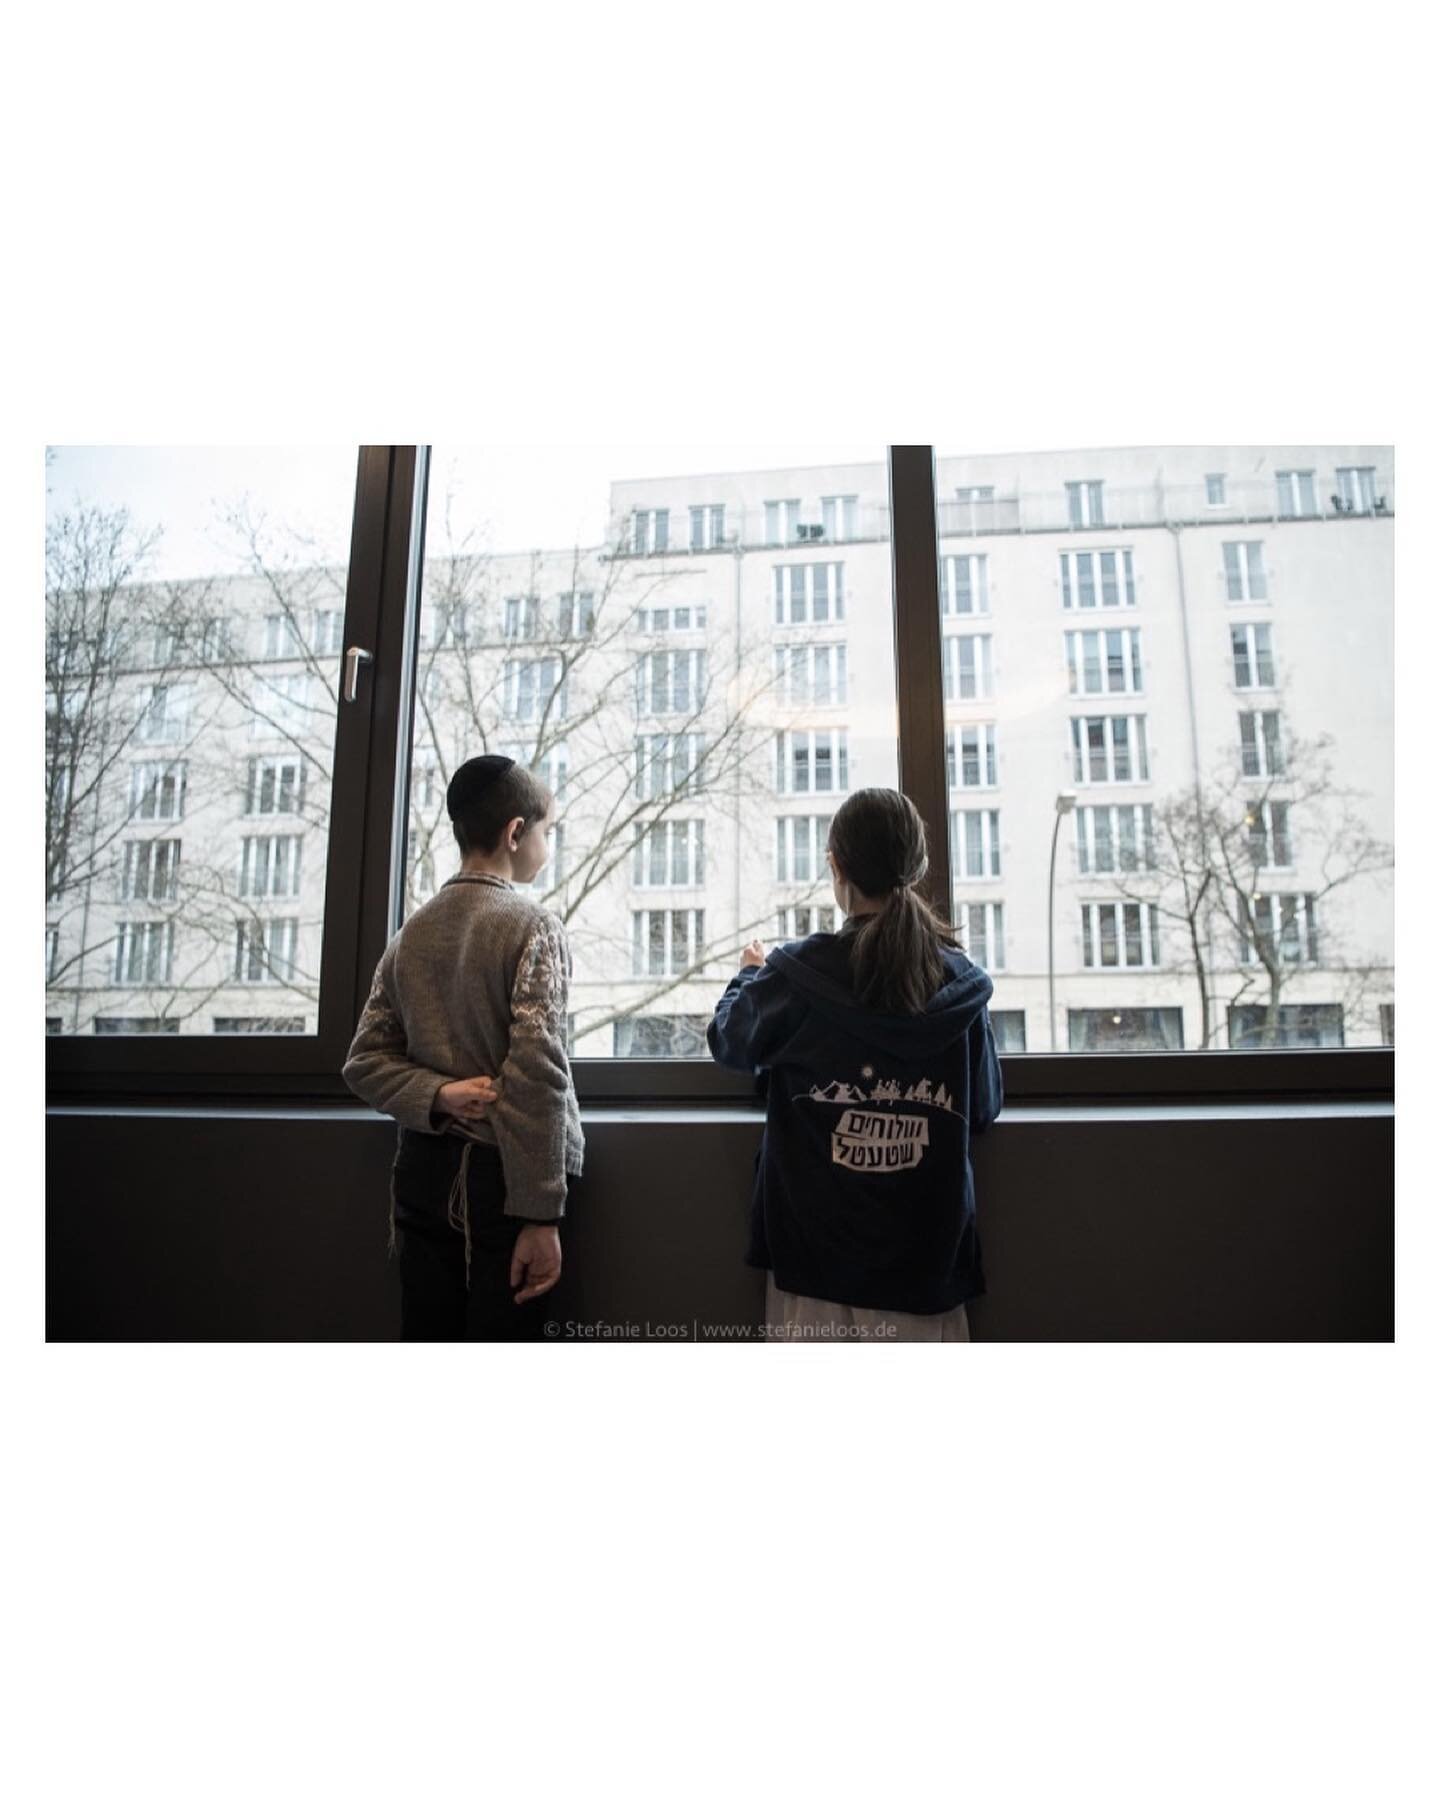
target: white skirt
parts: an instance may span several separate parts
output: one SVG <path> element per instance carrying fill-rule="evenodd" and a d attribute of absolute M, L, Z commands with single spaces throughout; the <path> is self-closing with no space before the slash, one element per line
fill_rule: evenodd
<path fill-rule="evenodd" d="M 780 1290 L 775 1284 L 773 1271 L 766 1270 L 766 1337 L 777 1341 L 950 1343 L 970 1341 L 964 1304 L 940 1314 L 920 1314 L 891 1310 L 855 1307 Z"/>

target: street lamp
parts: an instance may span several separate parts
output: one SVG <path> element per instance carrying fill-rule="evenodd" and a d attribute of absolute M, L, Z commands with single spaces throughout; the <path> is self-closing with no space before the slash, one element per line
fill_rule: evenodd
<path fill-rule="evenodd" d="M 1054 895 L 1056 851 L 1061 818 L 1075 808 L 1076 796 L 1073 791 L 1066 790 L 1056 795 L 1054 828 L 1052 834 L 1049 875 L 1048 938 L 1049 1035 L 1051 1052 L 1056 1051 L 1054 971 Z"/>

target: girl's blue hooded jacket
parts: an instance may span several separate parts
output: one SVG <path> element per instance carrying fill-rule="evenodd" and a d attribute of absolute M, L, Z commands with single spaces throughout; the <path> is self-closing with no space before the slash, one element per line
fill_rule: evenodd
<path fill-rule="evenodd" d="M 861 1006 L 850 983 L 850 934 L 844 930 L 778 946 L 761 967 L 742 969 L 728 985 L 707 1031 L 712 1056 L 724 1066 L 768 1075 L 766 1128 L 757 1162 L 746 1263 L 772 1270 L 777 1288 L 858 1307 L 925 1313 L 942 1312 L 985 1292 L 968 1136 L 988 1127 L 1004 1101 L 1001 1072 L 987 1010 L 994 987 L 987 973 L 957 949 L 943 952 L 949 978 L 920 1015 L 887 1014 Z"/>

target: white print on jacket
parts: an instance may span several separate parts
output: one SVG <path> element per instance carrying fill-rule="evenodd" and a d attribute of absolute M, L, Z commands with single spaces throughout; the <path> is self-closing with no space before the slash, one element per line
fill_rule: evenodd
<path fill-rule="evenodd" d="M 854 1102 L 907 1102 L 952 1111 L 952 1103 L 943 1082 L 933 1089 L 929 1078 L 923 1078 L 904 1090 L 896 1079 L 873 1080 L 874 1070 L 868 1066 L 861 1071 L 863 1079 L 872 1083 L 868 1094 L 863 1088 L 838 1080 L 825 1087 L 813 1086 L 806 1099 L 846 1107 L 831 1134 L 832 1162 L 841 1166 L 869 1173 L 901 1172 L 918 1166 L 929 1143 L 929 1120 L 923 1116 L 868 1109 Z"/>

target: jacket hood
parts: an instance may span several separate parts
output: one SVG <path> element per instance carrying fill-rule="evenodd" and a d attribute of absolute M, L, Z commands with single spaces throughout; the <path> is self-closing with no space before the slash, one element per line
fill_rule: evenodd
<path fill-rule="evenodd" d="M 840 934 L 817 934 L 802 941 L 775 948 L 766 962 L 802 993 L 826 1023 L 865 1043 L 901 1058 L 915 1058 L 943 1051 L 966 1033 L 992 997 L 993 983 L 987 973 L 959 950 L 942 952 L 949 976 L 921 1014 L 883 1014 L 862 1006 L 853 991 L 850 973 L 850 943 Z"/>

